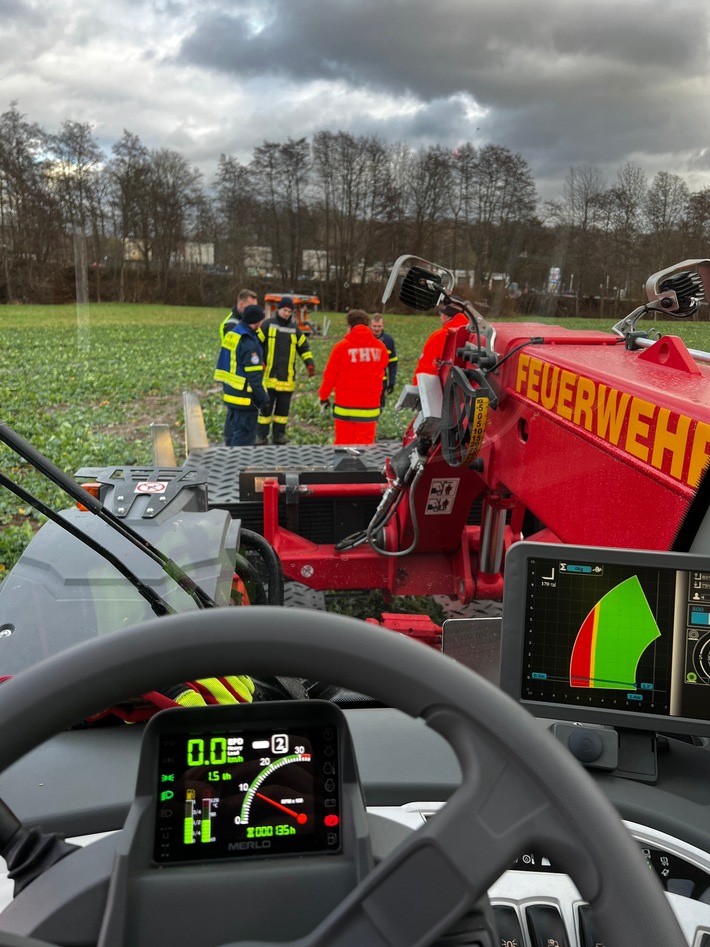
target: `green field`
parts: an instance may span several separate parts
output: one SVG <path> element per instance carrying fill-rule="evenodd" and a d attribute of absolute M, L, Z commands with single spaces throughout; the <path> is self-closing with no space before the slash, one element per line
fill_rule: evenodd
<path fill-rule="evenodd" d="M 3 340 L 0 382 L 1 419 L 69 474 L 83 466 L 152 463 L 150 422 L 169 423 L 179 462 L 184 458 L 182 427 L 182 391 L 189 390 L 199 393 L 210 442 L 221 443 L 223 411 L 220 387 L 213 383 L 212 374 L 219 346 L 217 329 L 225 310 L 158 306 L 106 304 L 86 306 L 7 306 L 0 308 L 0 330 Z M 332 421 L 320 415 L 317 393 L 319 378 L 333 344 L 344 336 L 344 315 L 333 313 L 329 337 L 312 340 L 318 376 L 310 381 L 303 370 L 293 405 L 289 435 L 293 443 L 327 443 L 332 436 Z M 39 521 L 35 513 L 0 486 L 0 575 L 11 566 Z M 436 316 L 386 316 L 386 328 L 396 339 L 399 357 L 398 387 L 410 379 L 424 340 L 440 323 Z M 0 470 L 54 506 L 70 505 L 62 493 L 48 484 L 10 450 L 0 444 Z M 690 347 L 710 349 L 710 324 L 677 322 L 664 325 L 664 331 L 682 336 Z M 385 410 L 378 428 L 378 438 L 399 438 L 410 417 L 398 419 L 392 409 L 396 395 Z M 609 329 L 609 322 L 565 320 L 566 326 Z"/>

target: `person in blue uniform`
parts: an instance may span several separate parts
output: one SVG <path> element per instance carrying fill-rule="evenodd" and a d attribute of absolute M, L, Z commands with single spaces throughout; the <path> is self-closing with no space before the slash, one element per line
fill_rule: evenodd
<path fill-rule="evenodd" d="M 395 342 L 392 336 L 384 330 L 384 322 L 381 315 L 376 314 L 371 317 L 370 328 L 374 336 L 386 346 L 388 353 L 388 360 L 387 369 L 383 379 L 383 385 L 381 399 L 381 409 L 385 406 L 386 395 L 394 393 L 398 366 L 398 359 Z"/>
<path fill-rule="evenodd" d="M 264 311 L 260 306 L 252 304 L 243 309 L 240 321 L 231 327 L 224 335 L 214 376 L 223 386 L 223 396 L 227 411 L 224 432 L 225 445 L 230 447 L 255 445 L 259 410 L 270 402 L 263 384 L 264 365 L 263 360 L 263 348 L 257 332 L 265 316 Z"/>

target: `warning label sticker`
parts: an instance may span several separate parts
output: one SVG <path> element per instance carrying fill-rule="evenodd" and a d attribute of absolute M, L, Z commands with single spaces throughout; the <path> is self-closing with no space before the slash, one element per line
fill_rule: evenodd
<path fill-rule="evenodd" d="M 137 484 L 134 492 L 140 494 L 157 494 L 164 493 L 167 487 L 167 482 L 157 481 L 158 482 L 144 481 Z"/>
<path fill-rule="evenodd" d="M 428 497 L 425 511 L 425 515 L 446 515 L 452 512 L 455 497 L 459 483 L 459 479 L 434 479 L 431 484 Z"/>

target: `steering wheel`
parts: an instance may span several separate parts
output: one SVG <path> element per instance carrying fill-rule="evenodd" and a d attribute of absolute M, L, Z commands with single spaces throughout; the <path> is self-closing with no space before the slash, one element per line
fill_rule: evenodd
<path fill-rule="evenodd" d="M 472 671 L 417 642 L 349 617 L 307 610 L 262 606 L 238 609 L 222 608 L 171 615 L 75 646 L 27 670 L 0 686 L 0 772 L 56 732 L 97 711 L 133 695 L 182 680 L 213 676 L 234 668 L 254 674 L 280 674 L 329 681 L 368 695 L 425 722 L 449 741 L 459 759 L 463 781 L 442 810 L 375 867 L 313 932 L 291 944 L 300 947 L 412 947 L 429 945 L 455 922 L 528 847 L 539 846 L 571 877 L 591 907 L 608 947 L 687 946 L 658 880 L 649 872 L 643 856 L 612 807 L 570 753 L 514 701 Z M 0 934 L 3 947 L 38 944 L 30 938 Z"/>

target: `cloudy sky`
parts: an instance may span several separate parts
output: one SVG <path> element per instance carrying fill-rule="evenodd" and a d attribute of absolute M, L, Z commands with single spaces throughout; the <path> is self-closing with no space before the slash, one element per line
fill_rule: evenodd
<path fill-rule="evenodd" d="M 680 174 L 693 190 L 710 184 L 710 0 L 415 0 L 77 0 L 0 0 L 0 112 L 16 99 L 20 112 L 52 133 L 67 119 L 90 123 L 107 152 L 126 129 L 138 135 L 146 146 L 178 149 L 211 181 L 220 153 L 233 154 L 246 163 L 256 145 L 310 135 L 321 129 L 373 135 L 418 147 L 438 143 L 452 149 L 464 142 L 504 144 L 528 160 L 542 196 L 554 196 L 571 165 L 597 165 L 610 180 L 626 160 L 642 166 L 650 177 L 660 169 Z"/>

